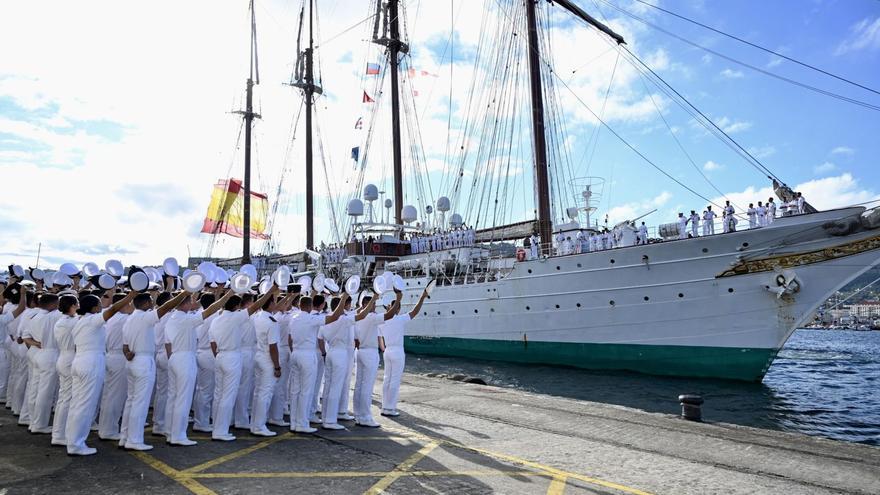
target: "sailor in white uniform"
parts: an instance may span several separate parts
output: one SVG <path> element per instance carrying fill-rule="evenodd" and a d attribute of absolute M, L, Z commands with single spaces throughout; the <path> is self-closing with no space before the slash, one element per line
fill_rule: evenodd
<path fill-rule="evenodd" d="M 7 326 L 12 338 L 12 352 L 13 358 L 11 363 L 10 378 L 7 393 L 7 404 L 11 409 L 14 415 L 18 415 L 20 420 L 25 406 L 25 395 L 27 383 L 29 376 L 27 353 L 28 349 L 21 336 L 21 331 L 37 313 L 36 298 L 34 292 L 22 292 L 26 300 L 26 309 Z"/>
<path fill-rule="evenodd" d="M 85 295 L 79 302 L 81 316 L 72 330 L 75 349 L 75 356 L 71 365 L 72 382 L 71 387 L 71 397 L 66 426 L 67 454 L 72 455 L 94 455 L 98 450 L 86 446 L 85 442 L 95 415 L 100 395 L 104 371 L 104 358 L 106 342 L 105 323 L 121 308 L 132 301 L 137 293 L 131 292 L 126 297 L 102 311 L 101 299 L 93 295 Z"/>
<path fill-rule="evenodd" d="M 399 304 L 394 304 L 386 311 L 374 312 L 376 298 L 372 296 L 367 296 L 363 299 L 361 309 L 367 309 L 371 311 L 363 319 L 355 324 L 357 355 L 356 379 L 353 399 L 356 426 L 375 427 L 381 426 L 374 420 L 371 411 L 371 401 L 373 389 L 377 377 L 379 361 L 379 352 L 384 352 L 384 348 L 380 347 L 381 341 L 380 325 L 389 320 L 399 311 Z"/>
<path fill-rule="evenodd" d="M 325 354 L 318 345 L 316 337 L 314 350 L 317 364 L 315 374 L 315 382 L 312 389 L 312 410 L 309 419 L 310 423 L 322 423 L 317 414 L 321 409 L 321 391 L 324 374 Z M 315 312 L 319 314 L 323 314 L 327 313 L 327 301 L 323 294 L 315 294 L 313 297 L 313 307 Z"/>
<path fill-rule="evenodd" d="M 768 198 L 766 224 L 768 225 L 772 224 L 775 219 L 776 213 L 776 206 L 773 197 Z"/>
<path fill-rule="evenodd" d="M 679 239 L 687 239 L 687 225 L 688 219 L 684 216 L 682 212 L 678 212 L 678 231 Z"/>
<path fill-rule="evenodd" d="M 288 308 L 294 301 L 298 302 L 298 289 L 291 291 L 292 298 L 281 308 L 283 312 L 276 315 L 279 325 L 278 351 L 279 363 L 282 370 L 273 393 L 269 408 L 267 424 L 278 426 L 288 426 L 291 424 L 284 420 L 285 409 L 289 409 L 289 395 L 291 364 L 291 352 L 289 336 L 290 332 L 290 321 L 299 312 L 299 308 Z"/>
<path fill-rule="evenodd" d="M 72 384 L 71 367 L 75 354 L 74 341 L 72 331 L 79 318 L 77 312 L 79 305 L 77 297 L 71 294 L 61 295 L 59 303 L 59 311 L 62 315 L 55 325 L 53 331 L 55 339 L 59 349 L 59 357 L 55 367 L 59 377 L 59 387 L 57 400 L 55 405 L 52 431 L 51 444 L 57 446 L 67 446 L 66 426 L 71 398 L 71 390 Z"/>
<path fill-rule="evenodd" d="M 767 222 L 766 221 L 767 209 L 760 200 L 756 209 L 757 223 L 759 227 L 766 226 Z"/>
<path fill-rule="evenodd" d="M 300 300 L 299 312 L 289 322 L 290 333 L 289 342 L 292 350 L 291 359 L 290 390 L 289 394 L 290 402 L 291 431 L 303 433 L 313 433 L 317 430 L 309 426 L 314 411 L 316 374 L 318 358 L 323 356 L 314 352 L 318 345 L 318 334 L 321 326 L 333 323 L 342 316 L 345 307 L 340 304 L 332 314 L 327 315 L 317 311 L 313 311 L 313 297 L 303 296 Z"/>
<path fill-rule="evenodd" d="M 145 451 L 154 448 L 144 443 L 144 426 L 149 411 L 150 401 L 156 377 L 156 361 L 155 326 L 161 318 L 173 309 L 189 294 L 185 292 L 181 292 L 157 309 L 153 308 L 153 298 L 148 294 L 140 293 L 133 300 L 134 311 L 129 316 L 123 326 L 123 353 L 126 359 L 127 385 L 126 400 L 123 413 L 119 445 L 127 450 Z"/>
<path fill-rule="evenodd" d="M 689 222 L 691 223 L 691 236 L 694 238 L 698 237 L 700 220 L 700 215 L 695 212 L 695 210 L 691 210 L 691 214 L 689 218 Z"/>
<path fill-rule="evenodd" d="M 123 352 L 123 327 L 126 320 L 133 311 L 133 306 L 129 303 L 121 308 L 105 325 L 106 341 L 105 369 L 98 422 L 99 426 L 98 435 L 102 440 L 111 440 L 118 441 L 120 437 L 120 424 L 127 396 L 127 384 L 126 359 Z M 124 293 L 113 294 L 113 303 L 118 302 L 126 297 Z"/>
<path fill-rule="evenodd" d="M 33 329 L 39 333 L 33 336 L 39 338 L 39 349 L 35 358 L 37 366 L 35 389 L 36 388 L 35 402 L 31 412 L 31 421 L 29 429 L 32 433 L 47 434 L 52 432 L 50 421 L 58 385 L 58 377 L 56 367 L 59 354 L 57 343 L 54 336 L 54 328 L 56 323 L 62 316 L 58 310 L 59 302 L 58 296 L 54 294 L 44 294 L 40 299 L 40 307 L 48 312 L 40 322 L 40 327 Z"/>
<path fill-rule="evenodd" d="M 747 215 L 749 222 L 749 228 L 752 229 L 758 225 L 757 220 L 758 220 L 757 215 L 758 217 L 757 211 L 754 206 L 753 203 L 749 203 L 747 211 Z"/>
<path fill-rule="evenodd" d="M 212 351 L 215 356 L 215 391 L 214 391 L 212 440 L 225 441 L 232 441 L 236 438 L 228 432 L 233 419 L 235 402 L 241 380 L 241 352 L 242 334 L 249 319 L 269 298 L 277 295 L 278 287 L 273 285 L 272 289 L 261 297 L 247 309 L 241 309 L 242 298 L 234 295 L 224 304 L 224 310 L 212 324 L 209 330 Z"/>
<path fill-rule="evenodd" d="M 403 345 L 406 324 L 417 316 L 427 296 L 427 291 L 424 291 L 413 309 L 408 314 L 397 314 L 383 324 L 380 330 L 382 335 L 380 345 L 385 348 L 383 359 L 384 363 L 382 406 L 382 416 L 398 416 L 397 404 L 399 395 L 399 389 L 405 364 L 405 354 Z M 399 309 L 402 293 L 398 291 L 396 303 Z"/>
<path fill-rule="evenodd" d="M 533 233 L 530 238 L 530 259 L 534 260 L 539 257 L 539 242 L 537 236 Z"/>
<path fill-rule="evenodd" d="M 209 330 L 214 321 L 220 313 L 214 313 L 205 319 L 203 323 L 196 328 L 197 346 L 196 356 L 197 362 L 197 372 L 195 393 L 193 399 L 193 414 L 194 422 L 192 430 L 209 433 L 213 431 L 211 422 L 215 383 L 215 359 L 211 348 Z M 213 294 L 205 293 L 199 299 L 199 303 L 202 309 L 207 309 L 215 303 L 217 297 Z"/>
<path fill-rule="evenodd" d="M 26 375 L 26 379 L 23 385 L 22 396 L 22 405 L 19 413 L 18 424 L 24 426 L 29 426 L 31 421 L 31 412 L 34 406 L 38 387 L 37 378 L 37 366 L 36 357 L 40 350 L 39 343 L 33 336 L 41 333 L 42 320 L 48 314 L 47 310 L 41 307 L 39 301 L 40 295 L 36 294 L 36 306 L 31 312 L 23 314 L 23 319 L 19 326 L 19 337 L 22 341 L 26 349 L 24 358 L 23 371 Z"/>
<path fill-rule="evenodd" d="M 797 213 L 800 214 L 804 214 L 806 213 L 805 204 L 805 198 L 803 197 L 801 192 L 797 192 L 796 195 L 795 201 L 797 206 Z"/>
<path fill-rule="evenodd" d="M 251 430 L 250 410 L 254 395 L 254 365 L 254 354 L 257 341 L 256 340 L 253 316 L 246 323 L 242 330 L 242 341 L 240 350 L 242 366 L 241 379 L 234 409 L 234 428 L 239 429 Z M 247 310 L 253 303 L 254 299 L 252 294 L 242 294 L 242 308 Z"/>
<path fill-rule="evenodd" d="M 14 348 L 17 344 L 14 337 L 15 331 L 12 324 L 27 310 L 27 298 L 21 286 L 16 283 L 12 283 L 3 290 L 3 296 L 6 301 L 0 314 L 0 337 L 5 342 L 0 348 L 0 353 L 5 353 L 8 358 L 8 368 L 6 377 L 0 377 L 5 379 L 4 387 L 8 394 L 3 397 L 7 409 L 11 409 L 13 383 L 16 379 L 15 352 Z"/>
<path fill-rule="evenodd" d="M 166 426 L 165 415 L 168 393 L 168 357 L 165 350 L 165 328 L 171 313 L 170 311 L 160 318 L 155 327 L 155 344 L 156 352 L 155 356 L 156 370 L 155 389 L 153 394 L 152 435 L 168 436 L 168 430 Z M 155 300 L 156 306 L 161 306 L 171 299 L 172 295 L 170 291 L 162 291 Z"/>
<path fill-rule="evenodd" d="M 190 408 L 193 400 L 198 369 L 196 353 L 197 349 L 197 329 L 209 318 L 222 308 L 233 292 L 229 290 L 225 295 L 205 309 L 194 295 L 186 297 L 176 310 L 170 313 L 166 323 L 163 350 L 168 357 L 168 397 L 166 403 L 165 424 L 167 433 L 167 444 L 179 446 L 189 446 L 196 445 L 195 441 L 189 440 L 186 433 Z"/>
<path fill-rule="evenodd" d="M 280 326 L 276 315 L 283 300 L 272 296 L 251 319 L 255 330 L 256 348 L 254 359 L 254 373 L 255 371 L 253 398 L 253 408 L 250 427 L 251 434 L 268 437 L 277 435 L 266 427 L 269 408 L 277 381 L 281 377 L 282 371 L 278 350 L 280 337 Z"/>
<path fill-rule="evenodd" d="M 706 209 L 703 218 L 706 231 L 703 235 L 714 235 L 715 231 L 714 226 L 714 220 L 716 216 L 715 212 L 712 209 L 710 204 Z"/>

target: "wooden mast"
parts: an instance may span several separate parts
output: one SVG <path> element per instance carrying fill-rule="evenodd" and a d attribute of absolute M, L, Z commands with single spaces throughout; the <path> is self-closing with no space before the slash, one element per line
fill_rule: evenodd
<path fill-rule="evenodd" d="M 244 190 L 243 221 L 243 245 L 242 264 L 251 263 L 250 248 L 251 226 L 251 147 L 253 119 L 259 116 L 253 112 L 253 84 L 259 84 L 258 64 L 257 57 L 256 26 L 255 15 L 253 0 L 250 1 L 251 23 L 250 50 L 250 70 L 246 88 L 246 103 L 245 112 L 238 112 L 243 114 L 245 122 L 245 157 L 243 186 Z"/>

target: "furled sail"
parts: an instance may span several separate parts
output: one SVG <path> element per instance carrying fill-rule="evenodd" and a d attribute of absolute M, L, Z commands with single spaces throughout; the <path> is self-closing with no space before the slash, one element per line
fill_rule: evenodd
<path fill-rule="evenodd" d="M 244 192 L 241 181 L 237 179 L 221 179 L 215 185 L 201 232 L 212 234 L 225 234 L 239 238 L 243 237 L 244 225 L 243 217 L 244 205 Z M 264 193 L 251 191 L 251 228 L 250 237 L 257 239 L 269 239 L 267 228 L 268 196 Z"/>

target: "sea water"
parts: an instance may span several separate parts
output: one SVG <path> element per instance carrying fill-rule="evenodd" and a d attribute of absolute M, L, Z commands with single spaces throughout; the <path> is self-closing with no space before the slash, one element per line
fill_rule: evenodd
<path fill-rule="evenodd" d="M 635 373 L 599 371 L 416 355 L 407 355 L 407 371 L 418 373 L 458 373 L 483 378 L 488 384 L 577 399 L 615 404 L 653 412 L 677 414 L 681 410 L 676 397 L 681 393 L 695 393 L 704 396 L 703 416 L 705 420 L 797 432 L 852 442 L 880 445 L 880 331 L 863 332 L 802 329 L 795 332 L 781 351 L 761 383 L 649 376 Z"/>

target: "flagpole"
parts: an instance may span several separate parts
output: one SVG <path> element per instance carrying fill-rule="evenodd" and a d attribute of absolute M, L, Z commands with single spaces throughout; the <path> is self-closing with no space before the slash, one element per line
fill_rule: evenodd
<path fill-rule="evenodd" d="M 314 223 L 313 182 L 312 103 L 314 90 L 313 71 L 313 11 L 314 7 L 313 0 L 309 0 L 309 46 L 305 51 L 306 80 L 303 88 L 306 108 L 305 122 L 306 126 L 305 150 L 306 156 L 305 172 L 306 176 L 306 249 L 314 249 Z"/>

